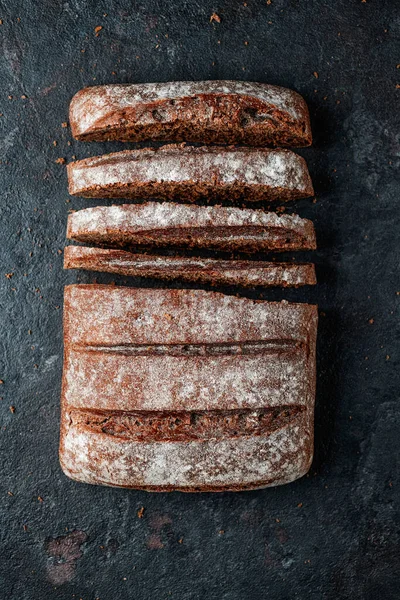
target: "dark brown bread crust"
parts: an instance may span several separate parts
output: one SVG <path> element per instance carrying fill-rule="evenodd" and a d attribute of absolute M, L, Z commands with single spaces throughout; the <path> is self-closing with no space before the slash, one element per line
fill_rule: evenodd
<path fill-rule="evenodd" d="M 156 491 L 170 490 L 197 491 L 243 490 L 287 483 L 306 473 L 312 460 L 315 369 L 316 307 L 304 304 L 258 302 L 202 291 L 172 290 L 147 290 L 91 285 L 66 287 L 64 306 L 64 360 L 60 454 L 62 468 L 68 476 L 80 481 Z"/>
<path fill-rule="evenodd" d="M 149 148 L 138 150 L 129 150 L 82 160 L 68 164 L 69 193 L 76 196 L 142 199 L 155 197 L 170 200 L 181 198 L 188 202 L 201 198 L 242 200 L 246 201 L 277 200 L 283 201 L 312 196 L 314 192 L 307 166 L 303 158 L 288 150 L 279 150 L 226 147 L 194 147 L 182 145 L 167 145 L 159 149 Z"/>
<path fill-rule="evenodd" d="M 288 287 L 296 287 L 304 285 L 312 285 L 316 283 L 315 269 L 313 264 L 302 264 L 236 260 L 224 260 L 161 256 L 151 256 L 114 249 L 91 248 L 76 246 L 67 246 L 64 250 L 64 269 L 82 269 L 95 271 L 115 273 L 127 276 L 138 276 L 155 278 L 168 281 L 177 280 L 207 284 L 239 285 L 245 287 L 254 287 L 258 286 L 269 287 L 275 286 Z"/>
<path fill-rule="evenodd" d="M 294 215 L 281 215 L 255 210 L 216 206 L 209 207 L 169 203 L 150 203 L 89 208 L 71 213 L 68 218 L 67 238 L 77 241 L 92 244 L 118 247 L 129 246 L 138 246 L 146 248 L 171 247 L 192 249 L 197 248 L 207 248 L 222 251 L 233 251 L 242 250 L 250 252 L 265 250 L 281 251 L 312 250 L 316 248 L 315 230 L 312 222 Z"/>
<path fill-rule="evenodd" d="M 206 81 L 94 86 L 82 89 L 73 97 L 70 107 L 70 121 L 72 133 L 76 139 L 87 141 L 103 141 L 107 140 L 136 141 L 148 140 L 201 142 L 207 144 L 240 144 L 254 146 L 281 146 L 298 147 L 310 145 L 312 140 L 308 109 L 302 97 L 294 91 L 279 87 L 260 83 L 229 81 Z"/>

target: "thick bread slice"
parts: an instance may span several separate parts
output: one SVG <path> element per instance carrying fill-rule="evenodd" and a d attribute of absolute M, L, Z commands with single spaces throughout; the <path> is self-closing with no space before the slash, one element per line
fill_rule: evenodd
<path fill-rule="evenodd" d="M 279 215 L 258 210 L 242 209 L 232 207 L 187 205 L 172 203 L 150 203 L 89 208 L 71 213 L 68 217 L 67 238 L 92 244 L 118 246 L 208 248 L 223 251 L 245 250 L 254 252 L 262 250 L 284 251 L 303 250 L 311 250 L 317 248 L 313 223 L 296 215 Z"/>
<path fill-rule="evenodd" d="M 257 146 L 273 145 L 280 146 L 309 146 L 312 140 L 308 109 L 306 103 L 299 94 L 289 89 L 261 83 L 233 81 L 198 81 L 194 82 L 177 82 L 94 86 L 82 89 L 73 97 L 70 107 L 70 121 L 73 136 L 78 140 L 95 141 L 115 140 L 126 141 L 159 140 L 238 144 Z"/>
<path fill-rule="evenodd" d="M 64 269 L 81 269 L 119 274 L 127 276 L 138 276 L 154 278 L 165 280 L 177 280 L 207 284 L 239 285 L 245 287 L 254 287 L 258 286 L 269 287 L 275 286 L 288 287 L 296 287 L 304 285 L 314 285 L 316 281 L 314 264 L 303 264 L 237 260 L 226 260 L 134 254 L 130 252 L 114 249 L 91 248 L 78 246 L 67 246 L 64 250 Z"/>
<path fill-rule="evenodd" d="M 259 302 L 203 291 L 141 289 L 91 285 L 73 285 L 65 289 L 64 314 L 64 360 L 60 460 L 65 474 L 79 481 L 150 490 L 214 491 L 251 489 L 286 483 L 306 474 L 312 460 L 317 310 L 315 305 Z"/>
<path fill-rule="evenodd" d="M 306 163 L 303 158 L 288 150 L 280 150 L 226 147 L 194 147 L 182 145 L 167 145 L 158 149 L 150 148 L 135 150 L 127 150 L 107 155 L 93 157 L 70 163 L 68 169 L 69 191 L 71 195 L 91 197 L 130 198 L 160 198 L 172 200 L 180 197 L 189 203 L 200 198 L 242 199 L 246 201 L 277 200 L 284 201 L 312 196 L 313 188 Z"/>

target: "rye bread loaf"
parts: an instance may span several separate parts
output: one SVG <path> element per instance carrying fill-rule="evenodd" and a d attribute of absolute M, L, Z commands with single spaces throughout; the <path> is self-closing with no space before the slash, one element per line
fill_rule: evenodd
<path fill-rule="evenodd" d="M 70 123 L 73 136 L 79 140 L 92 141 L 118 140 L 123 141 L 161 140 L 199 142 L 207 144 L 240 144 L 254 146 L 264 146 L 268 145 L 300 147 L 311 145 L 312 138 L 307 104 L 298 93 L 284 88 L 261 83 L 234 81 L 198 81 L 194 82 L 181 82 L 105 85 L 84 88 L 73 97 L 70 107 Z"/>
<path fill-rule="evenodd" d="M 313 305 L 259 302 L 205 291 L 139 289 L 124 287 L 73 284 L 65 289 L 64 308 L 64 358 L 60 452 L 61 465 L 66 475 L 78 481 L 154 491 L 210 491 L 252 489 L 288 483 L 308 472 L 313 454 L 313 418 L 315 383 L 315 353 L 317 310 Z"/>
<path fill-rule="evenodd" d="M 127 276 L 137 276 L 154 278 L 167 281 L 176 280 L 207 284 L 239 285 L 245 287 L 254 287 L 258 286 L 269 287 L 275 286 L 290 287 L 297 287 L 305 285 L 314 285 L 316 281 L 314 264 L 303 264 L 240 260 L 224 260 L 199 258 L 161 256 L 153 256 L 133 253 L 116 249 L 91 248 L 76 246 L 67 246 L 64 250 L 64 269 L 81 269 L 119 274 Z"/>
<path fill-rule="evenodd" d="M 207 248 L 223 251 L 244 250 L 254 252 L 264 250 L 282 251 L 311 250 L 317 248 L 313 223 L 296 215 L 279 215 L 262 211 L 232 207 L 190 205 L 171 203 L 150 203 L 88 208 L 71 213 L 68 217 L 67 238 L 77 241 L 98 245 L 115 246 L 137 246 L 149 248 L 166 247 L 191 248 Z"/>
<path fill-rule="evenodd" d="M 180 198 L 190 203 L 200 198 L 237 200 L 241 199 L 245 201 L 278 200 L 283 201 L 312 196 L 313 188 L 306 163 L 303 158 L 289 150 L 276 149 L 220 147 L 209 146 L 193 147 L 182 144 L 136 150 L 129 150 L 90 158 L 70 163 L 68 169 L 69 193 L 76 196 L 142 199 L 157 198 L 171 200 Z"/>

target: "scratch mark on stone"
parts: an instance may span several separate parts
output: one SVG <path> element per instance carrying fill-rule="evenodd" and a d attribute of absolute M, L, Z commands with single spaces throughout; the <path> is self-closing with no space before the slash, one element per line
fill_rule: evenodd
<path fill-rule="evenodd" d="M 53 367 L 57 361 L 59 357 L 59 355 L 52 355 L 44 361 L 44 365 L 42 369 L 42 372 L 46 372 L 52 370 Z"/>
<path fill-rule="evenodd" d="M 13 143 L 16 136 L 20 128 L 16 127 L 10 131 L 3 139 L 0 156 L 4 158 L 9 148 L 13 146 Z"/>

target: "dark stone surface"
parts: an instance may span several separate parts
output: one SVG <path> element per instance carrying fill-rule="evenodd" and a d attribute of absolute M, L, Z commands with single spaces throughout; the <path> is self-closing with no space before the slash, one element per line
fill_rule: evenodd
<path fill-rule="evenodd" d="M 1 70 L 0 119 L 1 232 L 0 259 L 1 350 L 0 354 L 1 468 L 0 505 L 1 523 L 0 598 L 45 598 L 222 600 L 351 599 L 399 598 L 400 571 L 399 386 L 396 306 L 398 302 L 399 118 L 400 73 L 397 69 L 400 19 L 394 0 L 231 1 L 187 1 L 1 0 L 0 7 Z M 55 159 L 87 156 L 122 147 L 117 144 L 85 144 L 72 141 L 69 129 L 60 125 L 68 119 L 68 101 L 80 87 L 94 83 L 215 78 L 256 80 L 293 87 L 304 95 L 310 106 L 315 144 L 304 152 L 316 187 L 317 204 L 307 200 L 289 206 L 315 221 L 320 249 L 314 254 L 320 283 L 315 290 L 264 292 L 257 297 L 317 301 L 322 311 L 319 330 L 316 458 L 309 476 L 283 488 L 236 494 L 151 494 L 83 485 L 68 480 L 60 470 L 57 457 L 60 383 L 62 364 L 62 295 L 65 282 L 94 281 L 94 274 L 62 273 L 62 255 L 68 211 L 94 202 L 68 198 L 65 168 Z M 212 12 L 220 14 L 221 23 L 209 23 Z M 112 281 L 105 274 L 98 281 Z"/>

